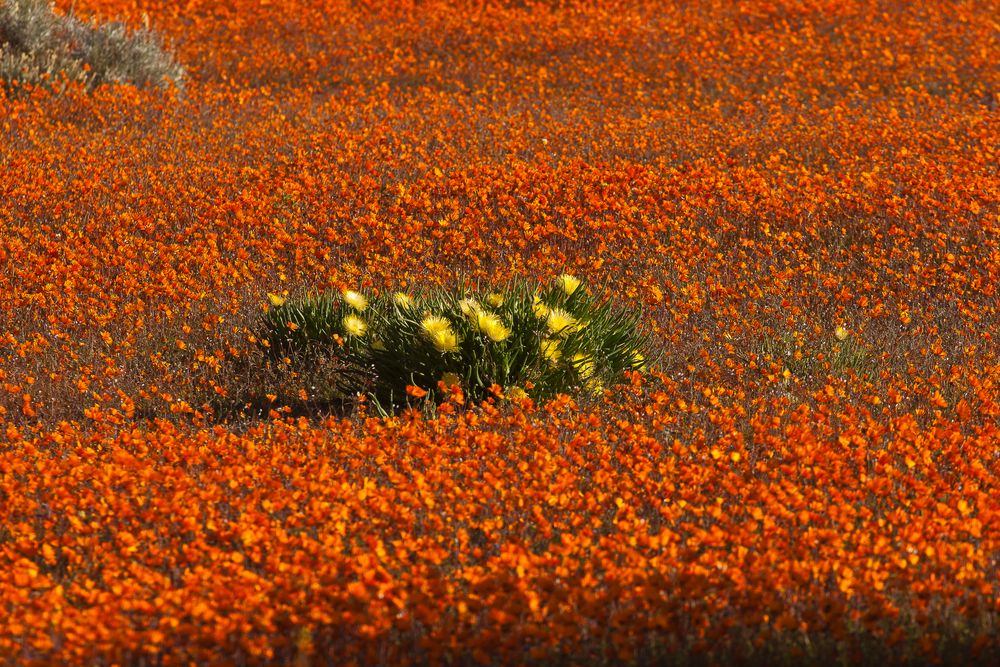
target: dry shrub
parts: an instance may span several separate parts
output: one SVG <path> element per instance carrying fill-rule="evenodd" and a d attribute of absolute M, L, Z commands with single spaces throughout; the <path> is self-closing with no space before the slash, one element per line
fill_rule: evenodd
<path fill-rule="evenodd" d="M 107 83 L 130 83 L 141 86 L 180 86 L 185 71 L 164 48 L 160 37 L 147 28 L 130 30 L 120 22 L 97 23 L 83 21 L 72 15 L 56 15 L 51 4 L 38 0 L 5 0 L 0 6 L 0 82 L 11 88 L 19 84 L 59 86 L 69 82 L 79 82 L 89 89 Z"/>

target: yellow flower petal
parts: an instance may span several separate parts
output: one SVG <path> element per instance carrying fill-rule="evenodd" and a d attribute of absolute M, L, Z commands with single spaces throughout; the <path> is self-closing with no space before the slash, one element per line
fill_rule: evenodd
<path fill-rule="evenodd" d="M 544 303 L 541 300 L 536 294 L 534 298 L 533 311 L 536 317 L 540 318 L 546 318 L 549 314 L 550 310 L 548 306 Z"/>
<path fill-rule="evenodd" d="M 547 326 L 552 333 L 562 336 L 569 334 L 578 328 L 578 323 L 574 317 L 565 311 L 559 308 L 552 308 L 549 312 L 547 318 Z"/>
<path fill-rule="evenodd" d="M 592 356 L 581 353 L 576 353 L 572 359 L 572 365 L 577 372 L 581 379 L 588 380 L 594 375 L 595 369 L 594 361 Z"/>
<path fill-rule="evenodd" d="M 350 314 L 343 318 L 344 331 L 348 336 L 359 337 L 364 336 L 367 330 L 367 323 L 361 318 L 356 315 Z"/>
<path fill-rule="evenodd" d="M 546 360 L 551 364 L 555 365 L 561 356 L 561 352 L 559 348 L 559 341 L 551 339 L 543 339 L 540 343 L 541 351 Z"/>
<path fill-rule="evenodd" d="M 342 294 L 344 301 L 350 306 L 359 312 L 363 311 L 368 307 L 368 299 L 358 292 L 351 290 L 344 290 Z"/>
<path fill-rule="evenodd" d="M 434 334 L 451 328 L 451 323 L 444 317 L 434 315 L 430 315 L 422 319 L 421 326 L 426 335 L 432 338 Z"/>
<path fill-rule="evenodd" d="M 457 302 L 463 314 L 470 317 L 474 317 L 481 309 L 481 307 L 475 299 L 469 298 L 465 298 Z"/>
<path fill-rule="evenodd" d="M 492 340 L 496 342 L 502 341 L 509 337 L 511 332 L 500 320 L 496 315 L 482 311 L 477 312 L 477 323 L 480 331 Z"/>
<path fill-rule="evenodd" d="M 460 349 L 458 348 L 459 340 L 456 333 L 451 328 L 436 331 L 430 335 L 431 342 L 439 352 L 446 353 L 456 352 Z"/>
<path fill-rule="evenodd" d="M 580 280 L 569 274 L 563 274 L 559 276 L 559 280 L 563 289 L 567 295 L 572 295 L 580 285 Z"/>

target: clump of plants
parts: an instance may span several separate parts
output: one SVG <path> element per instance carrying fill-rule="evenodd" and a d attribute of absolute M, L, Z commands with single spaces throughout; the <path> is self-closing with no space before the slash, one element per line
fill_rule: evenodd
<path fill-rule="evenodd" d="M 275 361 L 302 369 L 310 360 L 336 358 L 338 371 L 326 391 L 347 398 L 361 393 L 374 397 L 383 406 L 401 406 L 409 396 L 446 391 L 457 385 L 469 398 L 480 401 L 499 386 L 507 396 L 551 397 L 556 394 L 583 391 L 598 394 L 621 379 L 624 371 L 645 369 L 649 337 L 639 329 L 640 313 L 616 308 L 605 294 L 589 290 L 577 278 L 565 274 L 544 287 L 517 280 L 493 289 L 426 290 L 421 292 L 368 295 L 349 290 L 289 299 L 274 294 L 262 321 L 260 341 Z"/>
<path fill-rule="evenodd" d="M 809 344 L 792 334 L 787 333 L 779 337 L 769 337 L 762 340 L 755 351 L 758 357 L 768 359 L 780 364 L 792 375 L 802 377 L 842 376 L 852 372 L 859 376 L 864 376 L 872 373 L 874 365 L 869 352 L 855 336 L 842 326 L 838 325 L 831 334 Z"/>
<path fill-rule="evenodd" d="M 56 86 L 68 81 L 81 83 L 88 89 L 107 83 L 130 83 L 142 86 L 181 86 L 185 70 L 164 49 L 161 39 L 150 29 L 130 30 L 120 22 L 96 23 L 83 21 L 72 15 L 57 15 L 50 3 L 43 0 L 0 0 L 0 84 L 10 88 L 18 84 Z"/>

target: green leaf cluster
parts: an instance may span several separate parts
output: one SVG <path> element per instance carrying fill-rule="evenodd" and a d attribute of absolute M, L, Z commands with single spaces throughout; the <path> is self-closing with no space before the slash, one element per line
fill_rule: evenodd
<path fill-rule="evenodd" d="M 617 307 L 603 291 L 592 291 L 571 276 L 565 275 L 545 286 L 517 280 L 489 288 L 431 289 L 408 294 L 361 295 L 353 292 L 315 294 L 296 299 L 275 298 L 263 317 L 260 338 L 273 356 L 301 361 L 324 354 L 337 357 L 344 372 L 338 374 L 336 390 L 346 397 L 357 393 L 370 394 L 384 406 L 405 404 L 409 385 L 440 395 L 442 385 L 458 384 L 466 396 L 474 400 L 484 399 L 495 385 L 514 396 L 523 394 L 539 399 L 580 391 L 602 394 L 604 388 L 621 380 L 624 371 L 644 369 L 649 337 L 639 329 L 641 312 Z"/>

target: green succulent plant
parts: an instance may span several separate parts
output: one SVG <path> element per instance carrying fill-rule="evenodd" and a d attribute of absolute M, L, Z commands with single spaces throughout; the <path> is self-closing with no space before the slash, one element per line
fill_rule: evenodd
<path fill-rule="evenodd" d="M 591 292 L 575 278 L 566 274 L 544 287 L 519 280 L 486 289 L 433 290 L 370 296 L 351 291 L 310 295 L 296 300 L 272 296 L 271 305 L 263 317 L 261 338 L 267 348 L 278 358 L 305 359 L 318 351 L 339 356 L 344 368 L 336 388 L 345 396 L 367 392 L 383 405 L 400 406 L 407 398 L 407 387 L 413 386 L 429 392 L 440 392 L 439 381 L 459 385 L 471 400 L 483 399 L 495 385 L 512 394 L 543 398 L 582 390 L 597 394 L 622 378 L 623 371 L 644 369 L 649 338 L 639 328 L 641 312 L 616 308 L 604 294 Z"/>

